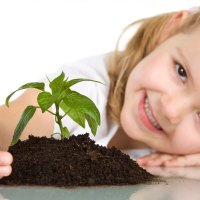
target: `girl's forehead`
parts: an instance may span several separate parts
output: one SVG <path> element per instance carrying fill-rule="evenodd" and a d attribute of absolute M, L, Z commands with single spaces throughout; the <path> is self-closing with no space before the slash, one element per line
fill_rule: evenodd
<path fill-rule="evenodd" d="M 194 64 L 194 62 L 200 63 L 200 28 L 197 32 L 197 30 L 189 33 L 183 34 L 177 34 L 177 37 L 171 42 L 174 44 L 171 44 L 175 47 L 179 48 L 182 53 L 186 59 Z"/>
<path fill-rule="evenodd" d="M 195 51 L 200 49 L 200 29 L 195 29 L 197 30 L 194 30 L 188 33 L 184 34 L 186 36 L 185 38 L 185 42 L 184 41 L 183 45 L 185 44 L 189 47 L 190 46 L 192 47 L 191 50 L 194 49 Z"/>

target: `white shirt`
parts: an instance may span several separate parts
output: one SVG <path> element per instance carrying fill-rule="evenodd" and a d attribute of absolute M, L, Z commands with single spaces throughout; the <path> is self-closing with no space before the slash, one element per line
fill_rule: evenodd
<path fill-rule="evenodd" d="M 90 98 L 95 104 L 100 111 L 101 119 L 101 125 L 97 128 L 97 132 L 95 138 L 92 133 L 86 121 L 86 128 L 84 129 L 75 122 L 70 118 L 68 116 L 64 117 L 62 121 L 64 126 L 68 128 L 71 134 L 77 135 L 79 134 L 90 133 L 91 139 L 95 140 L 97 144 L 107 146 L 107 145 L 118 129 L 118 124 L 114 123 L 108 119 L 106 110 L 108 94 L 109 90 L 110 82 L 106 65 L 106 58 L 107 54 L 102 55 L 92 56 L 81 60 L 77 62 L 68 64 L 64 64 L 62 67 L 57 70 L 57 72 L 47 77 L 52 80 L 57 76 L 61 74 L 62 70 L 64 72 L 66 77 L 69 77 L 69 79 L 80 78 L 84 78 L 91 79 L 102 82 L 103 84 L 92 82 L 85 81 L 77 84 L 71 87 L 71 89 L 76 91 Z M 54 129 L 54 133 L 60 132 L 59 127 L 55 122 Z M 59 111 L 62 113 L 62 110 Z M 54 109 L 55 112 L 55 108 Z"/>

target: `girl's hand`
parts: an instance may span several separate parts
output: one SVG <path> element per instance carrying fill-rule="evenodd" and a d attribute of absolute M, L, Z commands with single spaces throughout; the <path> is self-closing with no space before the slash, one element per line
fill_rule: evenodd
<path fill-rule="evenodd" d="M 200 153 L 185 155 L 175 155 L 159 153 L 153 153 L 146 156 L 140 158 L 136 160 L 139 165 L 142 166 L 157 166 L 174 167 L 183 167 L 196 166 L 200 166 Z"/>
<path fill-rule="evenodd" d="M 10 175 L 12 171 L 11 164 L 13 160 L 13 159 L 12 155 L 8 152 L 0 151 L 0 178 L 5 177 L 3 176 L 8 176 Z"/>

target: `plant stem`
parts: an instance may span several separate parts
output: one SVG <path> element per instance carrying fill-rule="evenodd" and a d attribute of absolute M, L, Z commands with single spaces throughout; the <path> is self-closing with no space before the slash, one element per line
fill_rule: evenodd
<path fill-rule="evenodd" d="M 55 116 L 57 115 L 49 110 L 46 111 Z"/>
<path fill-rule="evenodd" d="M 51 114 L 56 116 L 57 115 L 49 110 L 45 110 Z M 37 108 L 41 109 L 41 107 L 37 106 L 34 107 Z"/>
<path fill-rule="evenodd" d="M 56 122 L 59 126 L 61 133 L 61 137 L 62 139 L 64 134 L 63 133 L 63 127 L 61 119 L 62 119 L 62 116 L 60 116 L 59 111 L 59 106 L 57 105 L 55 105 L 56 109 L 55 120 Z"/>

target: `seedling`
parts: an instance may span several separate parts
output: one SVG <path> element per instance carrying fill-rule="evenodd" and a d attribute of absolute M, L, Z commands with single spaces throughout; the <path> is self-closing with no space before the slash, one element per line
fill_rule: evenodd
<path fill-rule="evenodd" d="M 37 97 L 38 106 L 28 105 L 23 112 L 19 121 L 14 131 L 13 140 L 12 138 L 11 146 L 17 143 L 24 129 L 28 123 L 35 113 L 36 109 L 41 109 L 42 113 L 48 112 L 55 116 L 55 121 L 59 126 L 61 135 L 61 139 L 67 138 L 71 135 L 67 127 L 62 125 L 62 119 L 67 116 L 68 116 L 82 127 L 85 128 L 85 122 L 87 121 L 93 135 L 96 135 L 97 128 L 100 124 L 100 115 L 99 111 L 93 101 L 87 97 L 77 92 L 70 89 L 70 87 L 80 82 L 85 81 L 91 81 L 101 83 L 94 80 L 81 78 L 77 79 L 68 80 L 68 78 L 65 79 L 65 75 L 63 71 L 61 74 L 51 81 L 47 78 L 49 82 L 49 87 L 52 92 L 45 91 L 45 83 L 41 82 L 33 82 L 23 85 L 19 88 L 10 94 L 6 99 L 5 103 L 9 108 L 9 101 L 12 95 L 16 92 L 24 89 L 33 88 L 41 90 Z M 50 110 L 53 104 L 55 107 L 55 113 Z M 64 114 L 59 113 L 61 109 Z"/>

